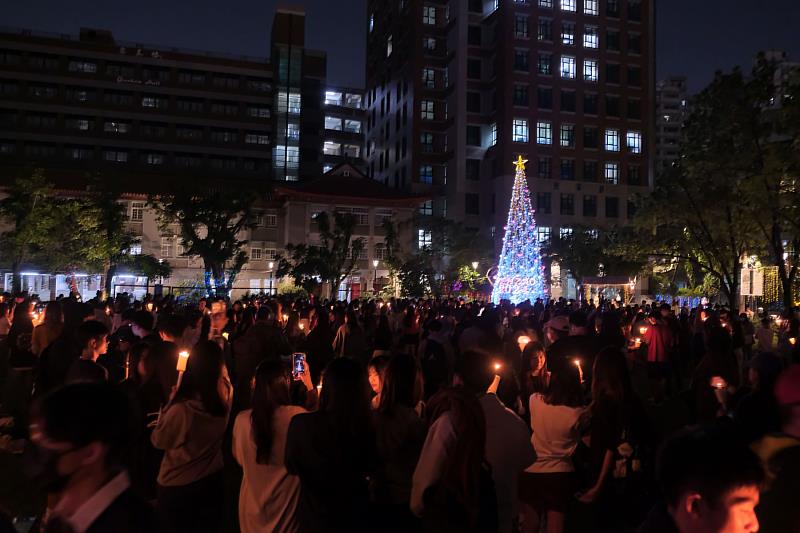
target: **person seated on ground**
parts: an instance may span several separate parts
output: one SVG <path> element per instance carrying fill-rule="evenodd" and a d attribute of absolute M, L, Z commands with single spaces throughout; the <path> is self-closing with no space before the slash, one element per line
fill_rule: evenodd
<path fill-rule="evenodd" d="M 42 398 L 35 407 L 31 432 L 31 446 L 25 458 L 26 468 L 33 483 L 48 494 L 49 507 L 41 530 L 46 533 L 71 531 L 87 533 L 126 533 L 159 531 L 154 511 L 132 491 L 127 471 L 122 467 L 122 458 L 129 439 L 129 414 L 127 400 L 122 393 L 107 383 L 78 383 L 65 386 Z"/>
<path fill-rule="evenodd" d="M 759 502 L 759 492 L 765 475 L 759 459 L 730 427 L 717 424 L 708 427 L 686 429 L 676 434 L 665 442 L 660 451 L 656 470 L 656 474 L 663 493 L 664 502 L 652 510 L 645 522 L 637 531 L 641 533 L 754 533 L 760 529 L 755 509 Z"/>
<path fill-rule="evenodd" d="M 66 382 L 71 383 L 82 381 L 108 381 L 108 373 L 106 369 L 97 363 L 97 358 L 108 350 L 108 330 L 105 325 L 97 321 L 91 320 L 83 323 L 77 330 L 77 341 L 81 351 L 79 358 L 73 362 L 67 374 Z"/>

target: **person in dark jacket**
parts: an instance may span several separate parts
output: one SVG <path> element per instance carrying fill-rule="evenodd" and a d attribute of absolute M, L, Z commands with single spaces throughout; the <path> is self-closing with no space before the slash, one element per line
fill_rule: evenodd
<path fill-rule="evenodd" d="M 131 491 L 128 473 L 121 465 L 129 434 L 129 413 L 127 400 L 123 394 L 107 383 L 77 383 L 60 388 L 42 399 L 36 407 L 31 430 L 31 446 L 26 457 L 27 470 L 32 481 L 50 496 L 49 501 L 53 502 L 42 529 L 43 533 L 58 533 L 72 531 L 88 533 L 121 533 L 158 532 L 159 528 L 152 508 Z"/>
<path fill-rule="evenodd" d="M 255 373 L 255 369 L 262 360 L 269 359 L 277 360 L 280 356 L 290 354 L 292 350 L 282 331 L 275 323 L 275 314 L 270 306 L 262 306 L 257 312 L 255 324 L 241 337 L 234 341 L 232 350 L 237 372 L 237 396 L 234 401 L 235 411 L 249 408 L 251 402 L 250 391 L 250 383 Z"/>
<path fill-rule="evenodd" d="M 377 451 L 370 409 L 366 373 L 358 361 L 343 357 L 332 360 L 324 374 L 319 411 L 299 414 L 292 418 L 287 435 L 285 462 L 288 473 L 299 476 L 301 485 L 300 501 L 298 507 L 299 531 L 319 533 L 346 531 L 370 531 L 366 510 L 369 504 L 368 477 L 375 471 L 377 463 Z"/>

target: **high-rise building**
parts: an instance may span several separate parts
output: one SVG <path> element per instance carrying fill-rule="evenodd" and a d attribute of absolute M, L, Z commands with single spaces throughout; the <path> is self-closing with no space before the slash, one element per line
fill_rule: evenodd
<path fill-rule="evenodd" d="M 653 3 L 649 0 L 407 0 L 397 2 L 367 1 L 367 120 L 366 159 L 370 176 L 392 187 L 430 191 L 434 199 L 421 207 L 422 214 L 442 215 L 494 236 L 498 252 L 514 177 L 513 161 L 520 154 L 530 161 L 528 177 L 542 244 L 579 226 L 599 229 L 626 223 L 634 212 L 630 197 L 649 188 L 653 172 L 654 44 Z M 420 246 L 429 238 L 425 228 L 420 228 Z"/>
<path fill-rule="evenodd" d="M 655 152 L 656 172 L 660 172 L 671 165 L 677 159 L 682 126 L 688 114 L 688 99 L 687 80 L 685 76 L 671 76 L 658 82 L 656 86 L 656 112 L 655 116 L 656 132 L 656 148 Z"/>
<path fill-rule="evenodd" d="M 250 183 L 312 179 L 321 175 L 329 159 L 325 153 L 327 103 L 326 54 L 305 48 L 305 16 L 301 11 L 277 10 L 273 23 L 270 60 L 119 41 L 107 30 L 82 29 L 77 36 L 20 30 L 0 30 L 0 179 L 6 180 L 33 167 L 42 167 L 57 184 L 78 189 L 87 173 L 114 175 L 136 192 L 149 192 L 184 179 Z M 345 148 L 335 163 L 347 162 L 362 167 L 363 128 L 362 89 L 346 89 L 347 101 L 340 107 L 347 119 Z"/>

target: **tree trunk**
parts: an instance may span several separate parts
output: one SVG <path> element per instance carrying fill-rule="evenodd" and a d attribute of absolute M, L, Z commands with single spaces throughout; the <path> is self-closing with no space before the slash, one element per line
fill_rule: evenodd
<path fill-rule="evenodd" d="M 21 292 L 22 288 L 21 263 L 16 260 L 12 262 L 12 292 L 16 293 Z"/>
<path fill-rule="evenodd" d="M 214 280 L 214 292 L 215 296 L 224 298 L 228 296 L 226 289 L 224 264 L 213 263 L 211 266 L 212 273 Z"/>
<path fill-rule="evenodd" d="M 116 265 L 109 261 L 106 266 L 104 274 L 104 293 L 103 298 L 108 299 L 111 295 L 113 289 L 112 284 L 113 278 L 116 274 L 117 269 Z"/>
<path fill-rule="evenodd" d="M 794 301 L 794 295 L 793 290 L 794 282 L 796 278 L 797 268 L 793 266 L 787 273 L 785 267 L 786 266 L 779 266 L 779 272 L 781 279 L 784 311 L 790 312 L 793 307 Z"/>

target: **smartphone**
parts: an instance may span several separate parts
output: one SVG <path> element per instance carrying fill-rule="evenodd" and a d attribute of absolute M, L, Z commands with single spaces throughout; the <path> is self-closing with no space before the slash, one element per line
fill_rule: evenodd
<path fill-rule="evenodd" d="M 292 353 L 292 375 L 294 379 L 297 379 L 304 374 L 305 370 L 305 366 L 304 365 L 306 357 L 306 353 L 298 353 Z"/>

